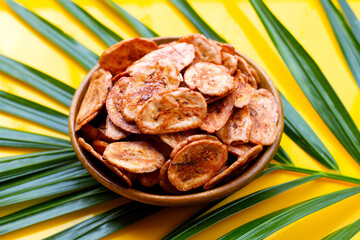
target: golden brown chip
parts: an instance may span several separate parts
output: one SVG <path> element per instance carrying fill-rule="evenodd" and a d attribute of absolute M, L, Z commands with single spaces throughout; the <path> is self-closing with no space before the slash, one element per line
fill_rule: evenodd
<path fill-rule="evenodd" d="M 130 81 L 130 77 L 124 77 L 120 79 L 119 79 L 113 87 L 110 92 L 107 98 L 106 103 L 106 107 L 108 114 L 109 117 L 113 124 L 128 132 L 134 133 L 136 134 L 140 133 L 140 131 L 137 126 L 134 122 L 129 122 L 125 120 L 121 113 L 121 105 L 124 92 L 128 85 Z"/>
<path fill-rule="evenodd" d="M 151 187 L 159 183 L 159 177 L 160 169 L 158 169 L 154 171 L 149 173 L 143 173 L 137 174 L 137 179 L 141 185 L 145 186 L 146 187 Z"/>
<path fill-rule="evenodd" d="M 227 97 L 221 99 L 215 102 L 208 105 L 207 115 L 203 122 L 203 124 L 199 128 L 209 133 L 213 133 L 218 130 L 222 128 L 226 123 L 233 112 L 234 97 L 232 94 Z"/>
<path fill-rule="evenodd" d="M 228 68 L 230 75 L 233 75 L 235 72 L 237 68 L 237 59 L 232 55 L 226 52 L 221 52 L 222 58 L 222 65 L 223 65 Z"/>
<path fill-rule="evenodd" d="M 181 142 L 186 138 L 197 133 L 197 131 L 193 129 L 192 129 L 184 131 L 172 133 L 164 134 L 159 135 L 162 141 L 169 145 L 172 148 L 174 148 L 177 144 Z"/>
<path fill-rule="evenodd" d="M 133 39 L 124 40 L 115 44 L 111 47 L 105 50 L 102 54 L 99 61 L 99 65 L 104 69 L 109 71 L 113 74 L 116 74 L 125 71 L 132 63 L 141 58 L 150 52 L 155 50 L 158 48 L 156 42 L 143 38 L 131 38 Z"/>
<path fill-rule="evenodd" d="M 182 37 L 177 41 L 182 42 L 184 42 L 192 44 L 195 46 L 195 57 L 194 62 L 208 62 L 217 64 L 221 64 L 221 54 L 219 50 L 218 46 L 202 35 L 200 34 L 191 34 L 186 36 Z"/>
<path fill-rule="evenodd" d="M 218 141 L 200 140 L 191 143 L 187 145 L 178 152 L 171 161 L 168 170 L 168 177 L 170 182 L 180 191 L 186 191 L 197 188 L 203 185 L 216 175 L 216 174 L 223 166 L 226 162 L 228 153 L 227 152 L 227 146 Z"/>
<path fill-rule="evenodd" d="M 93 147 L 89 144 L 82 138 L 80 137 L 78 140 L 81 146 L 82 146 L 94 156 L 98 159 L 106 166 L 118 176 L 123 180 L 124 180 L 129 187 L 133 186 L 132 185 L 131 179 L 124 173 L 119 169 L 116 167 L 112 165 L 102 157 L 99 153 L 95 151 Z"/>
<path fill-rule="evenodd" d="M 246 153 L 248 151 L 255 146 L 256 145 L 254 145 L 250 143 L 246 143 L 244 144 L 243 144 L 235 146 L 228 146 L 228 151 L 234 155 L 238 156 L 239 157 L 240 157 Z"/>
<path fill-rule="evenodd" d="M 121 108 L 121 112 L 124 117 L 127 121 L 134 121 L 138 110 L 145 102 L 153 96 L 165 90 L 170 89 L 174 89 L 178 88 L 182 79 L 181 75 L 174 64 L 161 62 L 156 62 L 144 67 L 141 72 L 134 74 L 130 81 L 128 86 L 125 91 L 123 96 Z"/>
<path fill-rule="evenodd" d="M 105 132 L 103 132 L 100 128 L 96 128 L 89 124 L 85 124 L 81 129 L 81 131 L 84 137 L 87 141 L 92 142 L 96 140 L 103 140 L 107 142 L 111 142 L 113 140 L 106 136 Z"/>
<path fill-rule="evenodd" d="M 150 144 L 146 142 L 140 141 L 136 141 L 134 142 L 115 142 L 110 144 L 105 150 L 103 157 L 105 159 L 111 164 L 121 169 L 125 169 L 127 171 L 135 173 L 143 173 L 150 172 L 154 171 L 162 166 L 165 161 L 164 156 L 160 153 Z"/>
<path fill-rule="evenodd" d="M 187 66 L 192 62 L 195 56 L 195 48 L 192 44 L 182 43 L 176 43 L 170 45 L 151 52 L 128 67 L 127 71 L 132 75 L 138 72 L 141 72 L 143 68 L 156 62 L 173 63 L 177 68 L 179 72 Z"/>
<path fill-rule="evenodd" d="M 130 133 L 128 132 L 123 131 L 123 130 L 115 125 L 114 125 L 109 116 L 107 116 L 106 121 L 105 131 L 105 135 L 109 138 L 113 140 L 119 140 L 124 138 L 130 135 Z"/>
<path fill-rule="evenodd" d="M 105 103 L 107 97 L 110 90 L 112 86 L 112 80 L 111 82 L 112 75 L 107 71 L 102 70 L 104 69 L 99 69 L 93 73 L 91 77 L 89 82 L 89 86 L 83 99 L 78 113 L 76 117 L 75 124 L 75 131 L 80 130 L 82 126 L 83 126 L 89 122 L 98 114 Z"/>
<path fill-rule="evenodd" d="M 149 143 L 158 151 L 167 159 L 168 159 L 172 150 L 172 148 L 161 140 L 159 136 L 157 135 L 137 134 L 139 135 L 134 135 L 132 138 L 132 140 L 137 141 L 144 141 Z"/>
<path fill-rule="evenodd" d="M 253 124 L 253 126 L 250 137 L 250 142 L 254 144 L 271 145 L 276 140 L 277 132 L 278 132 L 277 125 L 278 120 L 279 116 L 278 107 L 274 97 L 270 92 L 264 89 L 260 89 L 255 92 L 248 105 L 250 110 L 250 113 Z"/>
<path fill-rule="evenodd" d="M 243 79 L 239 79 L 240 84 L 233 94 L 234 96 L 234 106 L 238 108 L 242 108 L 242 107 L 247 105 L 251 99 L 254 94 L 256 90 L 256 89 L 251 86 L 250 84 L 246 83 Z"/>
<path fill-rule="evenodd" d="M 93 147 L 96 151 L 97 152 L 102 155 L 106 148 L 106 147 L 110 144 L 104 141 L 98 140 L 96 140 L 92 142 L 92 145 Z"/>
<path fill-rule="evenodd" d="M 221 52 L 225 52 L 231 54 L 231 55 L 235 55 L 235 50 L 234 46 L 230 44 L 223 43 L 219 45 L 221 46 Z"/>
<path fill-rule="evenodd" d="M 204 97 L 200 93 L 184 88 L 180 88 L 178 89 L 172 90 L 158 94 L 157 96 L 154 96 L 143 105 L 138 112 L 135 120 L 139 128 L 143 133 L 150 134 L 161 134 L 182 131 L 199 127 L 202 123 L 204 118 L 206 117 L 207 107 Z"/>
<path fill-rule="evenodd" d="M 263 149 L 261 145 L 257 145 L 246 151 L 243 155 L 238 157 L 238 159 L 222 172 L 217 175 L 209 181 L 205 183 L 203 189 L 207 190 L 212 188 L 220 183 L 224 183 L 238 176 L 239 173 L 242 169 L 242 167 L 247 165 L 251 160 L 255 159 L 262 150 Z"/>
<path fill-rule="evenodd" d="M 113 75 L 112 82 L 115 82 L 123 77 L 129 77 L 129 73 L 125 71 L 123 72 L 121 72 L 117 74 L 114 76 Z"/>
<path fill-rule="evenodd" d="M 186 71 L 184 75 L 184 80 L 187 86 L 191 89 L 196 89 L 203 94 L 211 96 L 222 96 L 233 90 L 236 86 L 233 77 L 229 73 L 228 69 L 223 66 L 205 62 L 199 62 L 190 66 Z"/>
<path fill-rule="evenodd" d="M 161 167 L 159 177 L 159 183 L 162 189 L 169 193 L 175 194 L 179 194 L 183 192 L 181 192 L 174 187 L 171 183 L 168 178 L 168 168 L 171 160 L 167 160 L 164 165 Z"/>
<path fill-rule="evenodd" d="M 251 128 L 252 130 L 253 123 L 250 116 L 250 111 L 248 107 L 244 105 L 244 107 L 240 109 L 236 109 L 226 124 L 221 129 L 216 132 L 216 134 L 222 141 L 223 142 L 228 145 L 233 144 L 240 144 L 248 142 L 250 138 Z"/>
<path fill-rule="evenodd" d="M 246 77 L 247 81 L 250 85 L 256 89 L 260 83 L 260 80 L 254 68 L 248 64 L 246 60 L 243 58 L 239 56 L 236 56 L 237 60 L 237 68 L 240 69 L 241 73 Z"/>

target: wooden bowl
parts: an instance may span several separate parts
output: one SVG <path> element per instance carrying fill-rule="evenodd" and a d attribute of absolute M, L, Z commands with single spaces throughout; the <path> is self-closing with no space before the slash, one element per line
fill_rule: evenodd
<path fill-rule="evenodd" d="M 99 68 L 98 64 L 91 69 L 77 90 L 73 98 L 70 110 L 69 121 L 69 129 L 71 141 L 77 156 L 83 165 L 94 178 L 107 188 L 117 193 L 130 199 L 149 204 L 164 206 L 184 206 L 201 204 L 217 200 L 225 197 L 240 189 L 248 184 L 253 180 L 266 168 L 278 149 L 283 131 L 284 124 L 283 111 L 279 94 L 276 88 L 270 79 L 262 69 L 253 61 L 238 51 L 236 53 L 245 59 L 257 72 L 261 81 L 259 88 L 264 88 L 270 91 L 274 96 L 279 108 L 278 134 L 276 140 L 272 145 L 265 147 L 257 159 L 250 164 L 241 175 L 231 181 L 213 189 L 199 192 L 180 195 L 170 195 L 166 193 L 158 192 L 154 193 L 148 192 L 142 189 L 130 188 L 121 183 L 116 175 L 114 174 L 83 148 L 79 144 L 77 138 L 77 134 L 74 130 L 76 116 L 85 93 L 88 87 L 90 76 Z M 166 43 L 178 40 L 178 37 L 159 37 L 151 39 L 158 44 Z"/>

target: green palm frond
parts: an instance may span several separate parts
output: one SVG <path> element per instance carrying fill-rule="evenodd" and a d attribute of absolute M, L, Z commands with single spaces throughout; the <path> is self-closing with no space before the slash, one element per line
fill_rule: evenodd
<path fill-rule="evenodd" d="M 346 17 L 347 22 L 348 22 L 353 34 L 355 37 L 358 43 L 360 44 L 360 22 L 346 0 L 338 0 L 345 17 Z"/>
<path fill-rule="evenodd" d="M 275 160 L 280 163 L 285 164 L 293 165 L 293 163 L 289 156 L 281 146 L 279 146 L 279 148 L 277 152 L 274 157 L 274 161 Z"/>
<path fill-rule="evenodd" d="M 351 240 L 359 231 L 360 233 L 360 219 L 358 219 L 358 220 L 330 234 L 322 239 L 323 240 Z"/>

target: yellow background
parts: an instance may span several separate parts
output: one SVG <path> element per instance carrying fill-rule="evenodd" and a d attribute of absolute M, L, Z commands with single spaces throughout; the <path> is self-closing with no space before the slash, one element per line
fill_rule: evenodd
<path fill-rule="evenodd" d="M 270 76 L 279 88 L 321 139 L 338 163 L 342 174 L 356 177 L 360 177 L 360 167 L 348 154 L 326 126 L 311 105 L 282 61 L 255 12 L 247 0 L 232 1 L 198 0 L 189 0 L 191 4 L 197 11 L 217 32 L 241 51 L 259 63 Z M 359 127 L 360 127 L 360 93 L 347 65 L 319 0 L 266 0 L 268 6 L 311 55 L 320 67 Z M 87 74 L 83 67 L 53 44 L 35 31 L 21 19 L 1 0 L 0 5 L 0 53 L 38 69 L 76 88 Z M 271 212 L 310 198 L 334 191 L 350 187 L 355 185 L 333 180 L 319 179 L 274 197 L 227 219 L 196 235 L 193 239 L 213 239 L 221 236 L 242 224 Z M 271 235 L 268 239 L 319 239 L 336 230 L 360 218 L 360 194 L 311 215 L 296 222 Z M 137 18 L 162 36 L 175 36 L 188 34 L 197 31 L 185 17 L 168 1 L 144 0 L 117 0 L 116 2 Z M 100 55 L 106 47 L 98 38 L 67 12 L 54 0 L 23 0 L 18 2 L 58 26 L 94 52 Z M 182 208 L 169 208 L 136 223 L 105 238 L 110 239 L 159 239 L 197 210 L 200 207 L 186 207 Z M 124 200 L 113 201 L 60 217 L 1 236 L 0 239 L 39 239 L 119 205 Z M 124 38 L 139 36 L 115 12 L 100 0 L 81 0 L 77 2 L 96 18 Z M 30 99 L 65 113 L 67 109 L 39 92 L 10 77 L 0 73 L 0 89 Z M 226 202 L 261 189 L 295 179 L 304 175 L 278 171 L 262 177 L 230 197 Z M 288 138 L 284 135 L 282 145 L 290 156 L 296 166 L 327 171 L 317 163 Z M 0 125 L 17 129 L 67 138 L 68 137 L 24 120 L 0 113 Z M 31 149 L 0 148 L 0 157 L 31 152 L 35 151 Z M 0 216 L 36 203 L 32 201 L 0 209 Z M 356 14 L 360 17 L 360 1 L 348 1 Z M 360 239 L 359 233 L 354 239 Z"/>

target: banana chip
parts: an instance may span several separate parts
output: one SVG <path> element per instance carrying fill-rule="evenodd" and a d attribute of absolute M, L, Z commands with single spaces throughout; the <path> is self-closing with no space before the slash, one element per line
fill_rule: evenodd
<path fill-rule="evenodd" d="M 150 144 L 146 142 L 140 141 L 134 142 L 115 142 L 110 144 L 105 150 L 103 156 L 109 163 L 121 169 L 124 169 L 129 172 L 138 173 L 143 173 L 152 172 L 161 167 L 165 161 L 164 156 L 160 153 Z"/>
<path fill-rule="evenodd" d="M 216 132 L 216 134 L 222 141 L 223 142 L 228 145 L 233 144 L 239 144 L 246 143 L 249 141 L 252 128 L 253 124 L 252 120 L 250 116 L 250 112 L 249 107 L 245 106 L 243 108 L 235 110 L 230 118 L 226 124 L 220 130 Z"/>
<path fill-rule="evenodd" d="M 229 73 L 228 69 L 222 65 L 218 65 L 211 63 L 203 62 L 199 62 L 192 65 L 188 68 L 184 74 L 184 80 L 187 86 L 191 89 L 196 89 L 203 94 L 211 96 L 222 96 L 226 94 L 235 89 L 236 85 L 233 78 Z"/>
<path fill-rule="evenodd" d="M 215 186 L 221 184 L 219 183 L 224 183 L 236 177 L 240 172 L 243 168 L 245 166 L 252 160 L 255 159 L 262 150 L 263 149 L 261 145 L 257 145 L 251 148 L 246 151 L 245 151 L 243 155 L 238 157 L 238 159 L 227 168 L 226 169 L 204 184 L 203 188 L 206 190 L 213 188 Z"/>
<path fill-rule="evenodd" d="M 202 123 L 207 111 L 205 99 L 200 93 L 184 88 L 179 88 L 171 91 L 163 92 L 153 97 L 146 102 L 138 112 L 135 120 L 137 125 L 142 132 L 148 134 L 161 134 L 182 131 L 199 127 Z"/>
<path fill-rule="evenodd" d="M 238 156 L 239 157 L 243 156 L 245 153 L 255 146 L 256 145 L 254 145 L 250 143 L 245 143 L 245 144 L 234 146 L 228 146 L 228 151 L 234 155 Z"/>
<path fill-rule="evenodd" d="M 260 89 L 255 92 L 248 105 L 250 110 L 250 113 L 253 124 L 253 126 L 250 137 L 250 142 L 254 144 L 269 145 L 273 144 L 276 139 L 278 129 L 277 128 L 277 124 L 279 116 L 278 108 L 274 96 L 270 92 L 264 89 Z"/>
<path fill-rule="evenodd" d="M 250 66 L 245 59 L 239 56 L 236 56 L 237 60 L 237 67 L 246 78 L 248 83 L 252 86 L 252 87 L 257 88 L 260 83 L 260 81 L 256 71 L 255 71 L 253 67 Z"/>
<path fill-rule="evenodd" d="M 154 64 L 148 65 L 141 70 L 143 71 L 134 74 L 130 81 L 128 86 L 125 91 L 123 96 L 121 108 L 121 112 L 127 121 L 134 121 L 138 110 L 145 102 L 153 96 L 165 90 L 170 89 L 175 89 L 179 87 L 182 77 L 175 65 L 169 63 L 159 62 L 155 62 Z"/>
<path fill-rule="evenodd" d="M 100 128 L 96 128 L 89 124 L 85 124 L 81 129 L 81 131 L 84 137 L 87 141 L 92 142 L 96 140 L 103 140 L 107 142 L 111 142 L 113 140 L 106 136 L 106 135 Z"/>
<path fill-rule="evenodd" d="M 114 125 L 128 132 L 134 133 L 136 134 L 140 133 L 140 131 L 135 123 L 126 121 L 121 112 L 121 105 L 124 92 L 126 89 L 130 81 L 130 77 L 124 77 L 120 79 L 119 79 L 113 87 L 110 92 L 107 98 L 106 103 L 106 108 L 110 119 Z"/>
<path fill-rule="evenodd" d="M 124 138 L 130 135 L 130 133 L 124 131 L 120 128 L 115 125 L 114 125 L 109 116 L 107 116 L 106 121 L 105 131 L 105 135 L 109 138 L 113 140 L 119 140 Z"/>
<path fill-rule="evenodd" d="M 247 105 L 251 99 L 254 94 L 256 90 L 256 89 L 251 86 L 251 85 L 247 83 L 241 78 L 239 80 L 240 83 L 238 87 L 233 94 L 234 96 L 234 106 L 238 108 L 242 108 L 242 107 Z"/>
<path fill-rule="evenodd" d="M 160 179 L 159 180 L 160 169 L 158 169 L 154 171 L 149 173 L 145 173 L 137 174 L 137 179 L 141 185 L 145 186 L 146 187 L 151 187 L 159 183 Z"/>
<path fill-rule="evenodd" d="M 203 185 L 216 175 L 226 162 L 228 154 L 227 150 L 227 146 L 218 141 L 204 140 L 200 140 L 191 143 L 187 145 L 178 152 L 171 161 L 168 170 L 168 177 L 170 182 L 180 191 L 186 191 L 197 188 Z"/>
<path fill-rule="evenodd" d="M 233 75 L 237 69 L 237 59 L 232 55 L 226 52 L 221 52 L 222 58 L 222 65 L 223 65 L 228 68 L 230 75 Z"/>
<path fill-rule="evenodd" d="M 197 133 L 197 131 L 193 129 L 190 129 L 190 130 L 179 132 L 164 134 L 159 135 L 162 141 L 169 145 L 171 148 L 175 148 L 177 144 L 178 144 L 188 137 Z"/>
<path fill-rule="evenodd" d="M 96 140 L 92 142 L 92 145 L 96 152 L 102 155 L 106 148 L 106 147 L 110 144 L 104 141 L 98 140 Z"/>
<path fill-rule="evenodd" d="M 234 97 L 232 94 L 228 96 L 208 105 L 208 109 L 206 118 L 204 119 L 203 124 L 199 128 L 209 133 L 213 133 L 218 130 L 222 128 L 226 123 L 233 112 Z"/>
<path fill-rule="evenodd" d="M 171 183 L 168 178 L 168 168 L 171 160 L 167 160 L 160 170 L 159 179 L 159 183 L 162 189 L 169 193 L 175 194 L 179 194 L 183 192 L 181 192 L 174 187 Z"/>
<path fill-rule="evenodd" d="M 109 71 L 113 74 L 116 74 L 125 71 L 132 63 L 141 58 L 145 55 L 157 49 L 158 47 L 156 43 L 150 40 L 143 38 L 131 38 L 133 39 L 124 40 L 115 44 L 111 47 L 105 50 L 102 54 L 99 61 L 99 65 L 104 69 Z"/>
<path fill-rule="evenodd" d="M 102 69 L 99 69 L 91 75 L 89 86 L 83 99 L 78 113 L 76 117 L 75 124 L 75 131 L 81 130 L 81 127 L 90 122 L 98 114 L 105 103 L 107 97 L 110 90 L 112 86 L 112 82 L 111 80 L 112 76 L 109 72 Z"/>

